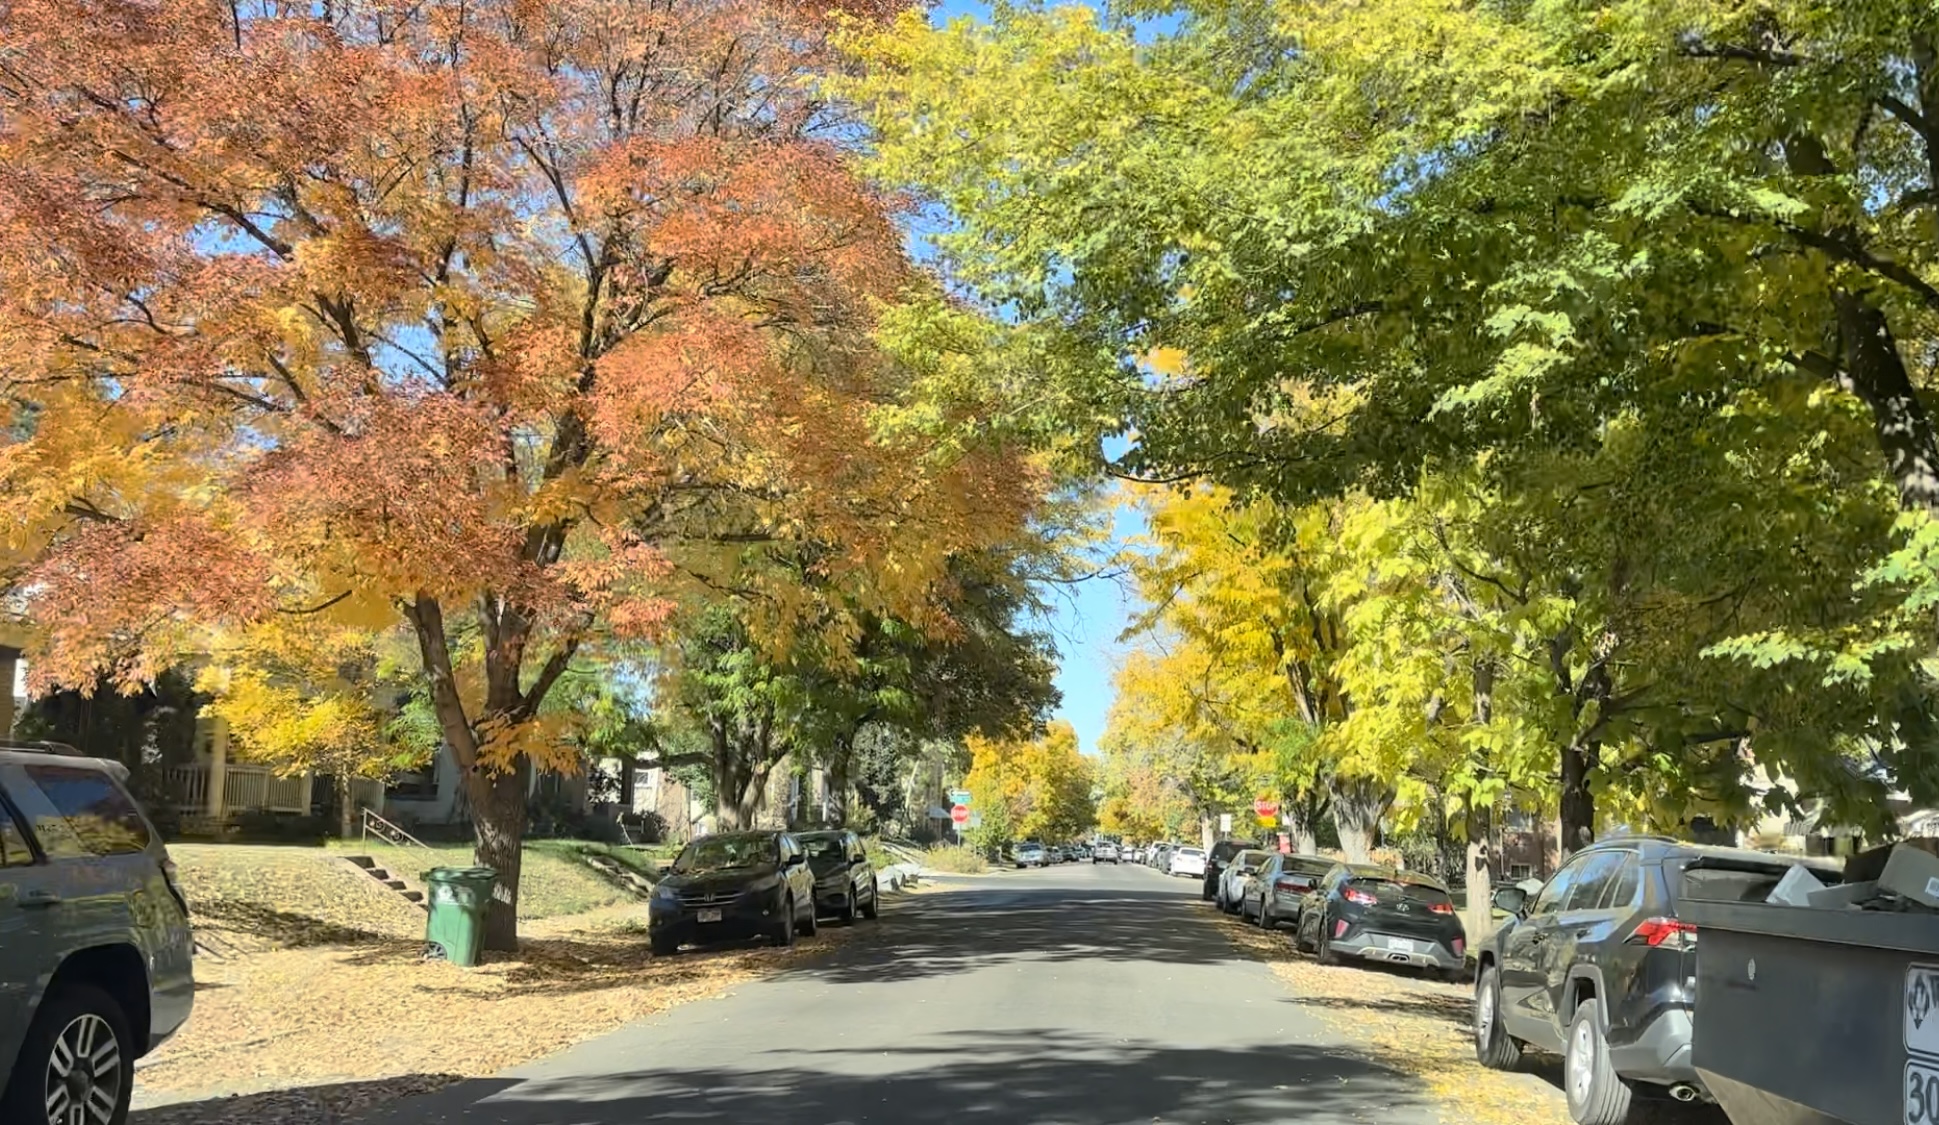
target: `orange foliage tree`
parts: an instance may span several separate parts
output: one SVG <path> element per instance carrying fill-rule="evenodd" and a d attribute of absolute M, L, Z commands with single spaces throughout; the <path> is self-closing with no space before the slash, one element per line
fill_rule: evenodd
<path fill-rule="evenodd" d="M 885 202 L 848 170 L 840 115 L 813 92 L 838 18 L 881 19 L 896 0 L 10 0 L 0 18 L 0 560 L 43 631 L 42 681 L 87 684 L 101 670 L 134 685 L 203 643 L 207 631 L 307 615 L 330 626 L 407 628 L 415 637 L 444 739 L 466 778 L 480 861 L 500 870 L 486 945 L 511 948 L 530 772 L 572 762 L 540 706 L 574 658 L 607 641 L 657 636 L 682 580 L 745 594 L 776 619 L 816 596 L 863 608 L 920 606 L 949 551 L 1018 525 L 1035 485 L 1005 450 L 893 424 L 912 385 L 872 336 L 879 310 L 915 283 Z"/>

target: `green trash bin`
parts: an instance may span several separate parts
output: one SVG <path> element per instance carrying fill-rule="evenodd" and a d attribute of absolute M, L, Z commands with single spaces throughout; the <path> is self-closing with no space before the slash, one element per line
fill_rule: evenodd
<path fill-rule="evenodd" d="M 428 956 L 441 958 L 457 965 L 468 967 L 478 964 L 486 913 L 496 879 L 496 870 L 486 867 L 441 867 L 422 873 L 428 894 L 428 911 L 426 937 Z"/>

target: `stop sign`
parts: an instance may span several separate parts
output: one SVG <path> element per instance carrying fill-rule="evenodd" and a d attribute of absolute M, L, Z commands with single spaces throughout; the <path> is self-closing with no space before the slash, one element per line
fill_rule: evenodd
<path fill-rule="evenodd" d="M 1262 798 L 1255 801 L 1254 806 L 1255 814 L 1263 818 L 1275 817 L 1279 810 L 1279 802 L 1270 799 Z"/>
<path fill-rule="evenodd" d="M 952 807 L 950 816 L 954 824 L 960 827 L 966 824 L 970 818 L 970 808 L 966 805 L 959 804 Z"/>

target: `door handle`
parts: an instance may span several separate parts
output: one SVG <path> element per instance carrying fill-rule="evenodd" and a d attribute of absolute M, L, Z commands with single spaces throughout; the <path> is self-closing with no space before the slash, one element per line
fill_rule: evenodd
<path fill-rule="evenodd" d="M 23 892 L 17 901 L 21 907 L 43 908 L 58 905 L 62 902 L 61 896 L 53 891 L 42 889 L 34 889 Z"/>

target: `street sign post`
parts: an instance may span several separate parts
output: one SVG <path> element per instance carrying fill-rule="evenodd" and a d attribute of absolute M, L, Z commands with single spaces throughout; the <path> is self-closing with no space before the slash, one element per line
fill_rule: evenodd
<path fill-rule="evenodd" d="M 1230 813 L 1220 814 L 1219 831 L 1222 833 L 1229 833 L 1232 828 L 1232 816 Z"/>
<path fill-rule="evenodd" d="M 967 789 L 952 789 L 949 794 L 951 806 L 967 806 L 972 804 L 972 795 Z"/>

